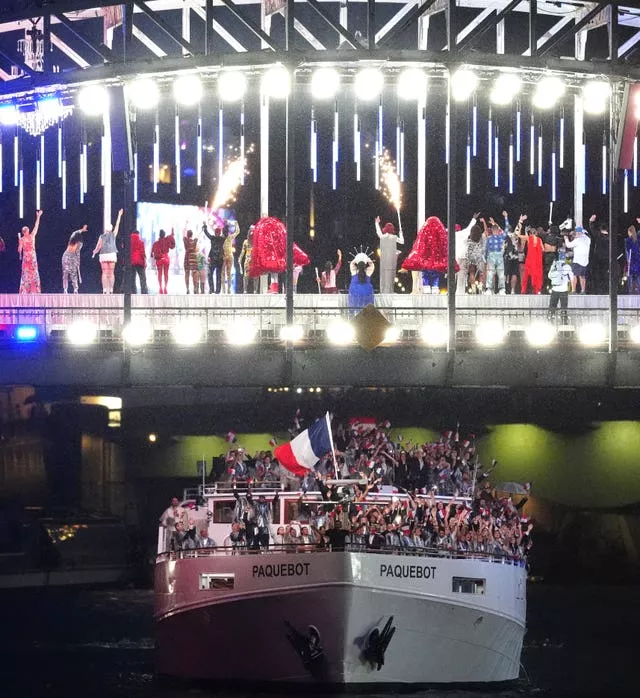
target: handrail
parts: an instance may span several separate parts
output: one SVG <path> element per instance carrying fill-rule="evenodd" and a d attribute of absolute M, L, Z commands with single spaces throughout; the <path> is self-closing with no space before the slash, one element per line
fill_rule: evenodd
<path fill-rule="evenodd" d="M 329 553 L 354 553 L 389 554 L 412 557 L 459 559 L 468 559 L 520 566 L 526 566 L 526 558 L 502 553 L 495 553 L 451 550 L 431 547 L 420 548 L 410 548 L 402 546 L 384 546 L 380 548 L 372 548 L 365 545 L 347 543 L 338 550 L 332 550 L 331 545 L 321 546 L 315 543 L 303 544 L 271 544 L 267 547 L 258 549 L 248 548 L 244 545 L 234 546 L 220 546 L 163 552 L 157 554 L 156 563 L 166 560 L 192 559 L 202 557 L 214 557 L 234 555 L 268 555 L 282 553 L 294 554 Z"/>

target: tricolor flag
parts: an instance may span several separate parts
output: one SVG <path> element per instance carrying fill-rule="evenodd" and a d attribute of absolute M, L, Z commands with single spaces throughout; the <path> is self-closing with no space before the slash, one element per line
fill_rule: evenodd
<path fill-rule="evenodd" d="M 308 428 L 296 436 L 291 442 L 278 446 L 274 452 L 274 457 L 289 471 L 300 476 L 305 476 L 327 452 L 332 451 L 332 439 L 330 431 L 329 413 L 322 418 L 318 419 Z"/>
<path fill-rule="evenodd" d="M 227 433 L 226 437 L 226 441 L 229 443 L 235 443 L 237 438 L 237 433 L 231 431 Z"/>
<path fill-rule="evenodd" d="M 354 430 L 361 432 L 369 431 L 376 428 L 376 419 L 373 417 L 352 417 L 349 421 L 349 427 Z"/>

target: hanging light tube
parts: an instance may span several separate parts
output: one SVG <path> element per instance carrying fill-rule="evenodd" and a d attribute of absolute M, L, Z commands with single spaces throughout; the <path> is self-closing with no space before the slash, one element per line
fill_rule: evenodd
<path fill-rule="evenodd" d="M 499 144 L 498 131 L 496 127 L 494 139 L 494 187 L 499 188 Z"/>
<path fill-rule="evenodd" d="M 493 127 L 492 112 L 490 107 L 489 111 L 489 115 L 487 124 L 488 136 L 488 144 L 487 148 L 488 158 L 488 169 L 493 169 L 493 146 L 494 142 L 493 131 Z"/>
<path fill-rule="evenodd" d="M 174 119 L 174 148 L 175 156 L 174 154 L 176 173 L 176 193 L 181 194 L 181 153 L 180 130 L 179 108 L 176 104 Z"/>
<path fill-rule="evenodd" d="M 556 175 L 557 155 L 555 151 L 555 143 L 551 156 L 551 201 L 556 203 L 557 197 L 557 188 Z"/>
<path fill-rule="evenodd" d="M 584 140 L 584 134 L 583 136 L 582 150 L 583 168 L 582 195 L 585 195 L 587 186 L 587 159 L 586 154 L 587 156 L 586 144 Z"/>
<path fill-rule="evenodd" d="M 449 107 L 447 106 L 445 121 L 445 164 L 448 165 L 449 163 L 449 158 L 450 136 L 450 120 Z"/>
<path fill-rule="evenodd" d="M 136 149 L 133 154 L 134 175 L 133 188 L 133 198 L 134 202 L 138 202 L 139 192 L 139 185 L 138 162 L 138 153 Z"/>
<path fill-rule="evenodd" d="M 154 127 L 153 150 L 153 163 L 152 167 L 153 185 L 153 192 L 158 193 L 159 173 L 159 129 L 158 114 L 156 110 L 156 118 Z"/>
<path fill-rule="evenodd" d="M 516 115 L 516 144 L 515 153 L 517 162 L 521 162 L 521 109 L 519 103 L 518 105 Z"/>
<path fill-rule="evenodd" d="M 85 136 L 85 140 L 83 143 L 83 165 L 84 169 L 83 176 L 84 194 L 86 195 L 88 192 L 88 146 L 86 140 L 86 134 Z"/>
<path fill-rule="evenodd" d="M 383 105 L 382 96 L 381 94 L 378 109 L 378 149 L 380 156 L 382 153 L 384 148 L 383 147 L 384 136 L 383 135 Z"/>
<path fill-rule="evenodd" d="M 623 195 L 623 212 L 628 214 L 628 175 L 628 171 L 626 168 L 624 171 Z"/>
<path fill-rule="evenodd" d="M 361 176 L 361 135 L 359 118 L 357 112 L 354 115 L 354 161 L 356 165 L 356 180 L 360 182 Z"/>
<path fill-rule="evenodd" d="M 45 185 L 45 177 L 44 179 L 45 171 L 45 138 L 44 134 L 41 134 L 40 141 L 40 164 L 41 162 L 40 171 L 40 183 Z"/>
<path fill-rule="evenodd" d="M 218 135 L 218 182 L 222 181 L 224 169 L 224 117 L 222 104 L 220 104 L 219 111 L 219 117 L 218 124 L 219 122 Z"/>
<path fill-rule="evenodd" d="M 67 205 L 67 173 L 66 150 L 66 146 L 64 136 L 63 127 L 60 126 L 59 136 L 60 152 L 61 189 L 62 209 L 66 211 Z"/>
<path fill-rule="evenodd" d="M 310 165 L 313 175 L 313 182 L 317 184 L 317 126 L 313 109 L 312 111 L 310 129 Z"/>
<path fill-rule="evenodd" d="M 471 152 L 472 148 L 470 135 L 467 139 L 466 152 L 466 194 L 470 196 L 471 190 Z"/>
<path fill-rule="evenodd" d="M 477 157 L 477 119 L 478 111 L 476 99 L 474 94 L 474 101 L 472 109 L 472 151 L 473 157 Z"/>
<path fill-rule="evenodd" d="M 538 132 L 538 174 L 537 178 L 538 186 L 541 187 L 543 182 L 543 164 L 542 160 L 543 152 L 543 144 L 542 129 L 540 128 Z"/>
<path fill-rule="evenodd" d="M 106 165 L 105 148 L 105 141 L 104 128 L 101 137 L 101 147 L 100 151 L 101 155 L 100 170 L 100 184 L 103 188 L 105 184 L 105 169 Z"/>
<path fill-rule="evenodd" d="M 509 194 L 514 194 L 514 143 L 513 134 L 511 134 L 509 144 Z"/>
<path fill-rule="evenodd" d="M 533 114 L 531 115 L 530 136 L 530 175 L 534 176 L 535 172 L 535 127 Z"/>
<path fill-rule="evenodd" d="M 57 141 L 58 153 L 57 151 L 58 159 L 58 178 L 60 179 L 62 176 L 62 124 L 59 122 L 57 132 Z"/>
<path fill-rule="evenodd" d="M 564 153 L 565 131 L 565 125 L 564 108 L 562 114 L 560 118 L 559 125 L 559 166 L 562 170 L 564 167 Z"/>
<path fill-rule="evenodd" d="M 337 190 L 337 167 L 339 159 L 339 120 L 338 103 L 336 99 L 334 110 L 334 124 L 332 150 L 332 182 L 333 190 Z"/>
<path fill-rule="evenodd" d="M 0 193 L 4 192 L 3 191 L 3 139 L 2 128 L 0 128 Z"/>
<path fill-rule="evenodd" d="M 405 181 L 405 135 L 404 122 L 402 122 L 400 136 L 400 153 L 401 157 L 400 174 L 400 181 L 403 182 Z"/>
<path fill-rule="evenodd" d="M 39 158 L 36 161 L 36 190 L 35 194 L 36 202 L 36 210 L 41 210 L 41 182 L 40 178 L 41 172 L 41 162 Z"/>
<path fill-rule="evenodd" d="M 240 154 L 243 159 L 246 157 L 245 150 L 245 117 L 244 100 L 241 105 L 240 120 Z M 245 183 L 245 167 L 243 167 L 241 177 L 241 184 L 244 185 Z"/>
<path fill-rule="evenodd" d="M 381 153 L 380 153 L 378 140 L 376 140 L 375 147 L 375 166 L 374 171 L 375 183 L 375 187 L 378 191 L 380 188 L 380 157 Z"/>
<path fill-rule="evenodd" d="M 634 139 L 633 164 L 633 186 L 636 187 L 638 186 L 638 139 L 637 134 Z"/>
<path fill-rule="evenodd" d="M 601 193 L 606 196 L 607 193 L 607 151 L 606 136 L 603 132 L 602 157 L 602 184 Z"/>
<path fill-rule="evenodd" d="M 197 129 L 196 148 L 196 169 L 197 185 L 199 188 L 202 184 L 203 147 L 203 139 L 202 116 L 201 106 L 199 104 L 198 111 Z M 244 112 L 242 112 L 242 117 L 244 116 Z M 243 134 L 242 132 L 241 138 L 243 138 Z"/>
<path fill-rule="evenodd" d="M 14 185 L 15 187 L 19 186 L 19 167 L 20 169 L 19 160 L 19 150 L 20 152 L 19 143 L 19 137 L 16 132 L 14 136 Z"/>
<path fill-rule="evenodd" d="M 19 170 L 19 217 L 20 219 L 24 218 L 24 175 L 22 163 L 21 162 Z"/>

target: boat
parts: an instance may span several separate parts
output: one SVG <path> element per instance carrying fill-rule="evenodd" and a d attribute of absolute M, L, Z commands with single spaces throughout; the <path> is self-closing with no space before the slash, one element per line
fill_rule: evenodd
<path fill-rule="evenodd" d="M 167 550 L 166 528 L 159 527 L 155 580 L 155 619 L 158 675 L 168 677 L 224 683 L 272 683 L 327 687 L 420 686 L 436 684 L 481 684 L 513 681 L 518 678 L 526 615 L 526 569 L 523 560 L 507 556 L 402 547 L 369 548 L 366 544 L 317 547 L 313 545 L 272 545 L 256 550 L 221 545 L 237 512 L 237 491 L 203 485 L 185 493 L 183 502 L 198 529 L 206 529 L 216 546 L 184 550 Z M 319 493 L 287 492 L 265 488 L 259 492 L 268 501 L 274 500 L 271 533 L 274 541 L 278 527 L 300 521 L 307 510 L 327 505 Z M 371 493 L 360 506 L 379 505 L 403 499 L 400 493 Z"/>

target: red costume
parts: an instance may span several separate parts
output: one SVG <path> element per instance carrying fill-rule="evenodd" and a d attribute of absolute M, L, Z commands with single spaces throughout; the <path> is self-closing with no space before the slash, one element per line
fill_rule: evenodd
<path fill-rule="evenodd" d="M 415 242 L 410 252 L 402 265 L 403 269 L 410 271 L 424 271 L 445 272 L 447 268 L 448 248 L 448 239 L 447 230 L 439 218 L 433 216 L 428 218 L 418 232 Z"/>
<path fill-rule="evenodd" d="M 138 231 L 131 233 L 131 265 L 135 266 L 146 267 L 146 255 L 144 245 L 144 243 L 140 237 Z"/>
<path fill-rule="evenodd" d="M 159 290 L 162 295 L 167 293 L 168 274 L 170 262 L 169 251 L 175 248 L 175 239 L 172 231 L 171 235 L 160 238 L 153 243 L 151 253 L 156 264 L 159 286 Z"/>
<path fill-rule="evenodd" d="M 521 294 L 527 293 L 529 280 L 531 280 L 532 287 L 535 294 L 540 294 L 542 289 L 543 279 L 543 244 L 541 239 L 535 234 L 529 234 L 527 237 L 527 250 L 521 284 Z"/>
<path fill-rule="evenodd" d="M 263 217 L 255 225 L 253 231 L 253 244 L 249 276 L 255 278 L 267 273 L 283 273 L 286 268 L 286 245 L 287 233 L 285 225 L 278 219 L 270 217 Z M 293 242 L 293 265 L 306 266 L 310 261 L 309 257 Z"/>

